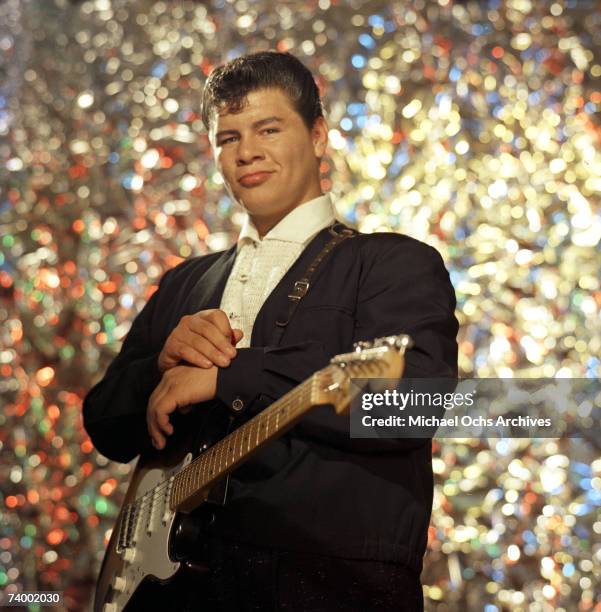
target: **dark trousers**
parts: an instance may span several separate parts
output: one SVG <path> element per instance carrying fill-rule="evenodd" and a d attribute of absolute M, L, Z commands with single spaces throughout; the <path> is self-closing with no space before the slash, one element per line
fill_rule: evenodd
<path fill-rule="evenodd" d="M 144 600 L 139 600 L 133 609 L 148 610 L 148 605 L 172 611 L 191 612 L 248 612 L 252 611 L 271 612 L 364 612 L 368 610 L 392 612 L 423 612 L 423 597 L 419 574 L 395 563 L 359 560 L 349 560 L 304 553 L 263 549 L 218 541 L 210 543 L 211 555 L 210 570 L 205 574 L 181 578 L 158 592 L 148 592 Z"/>

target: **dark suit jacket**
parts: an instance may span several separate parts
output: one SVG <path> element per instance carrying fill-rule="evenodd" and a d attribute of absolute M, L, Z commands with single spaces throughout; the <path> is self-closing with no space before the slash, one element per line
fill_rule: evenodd
<path fill-rule="evenodd" d="M 252 544 L 345 557 L 393 561 L 421 570 L 432 502 L 431 440 L 418 439 L 390 440 L 361 440 L 349 438 L 347 419 L 324 407 L 310 412 L 302 422 L 233 473 L 227 503 L 216 527 L 224 537 Z M 254 324 L 250 348 L 241 348 L 229 367 L 218 370 L 217 391 L 221 411 L 228 411 L 235 398 L 243 401 L 242 419 L 254 415 L 325 365 L 333 355 L 351 350 L 353 342 L 390 334 L 409 333 L 416 345 L 407 355 L 405 377 L 456 377 L 457 369 L 455 295 L 438 251 L 405 235 L 388 233 L 356 236 L 339 245 L 317 269 L 311 287 L 285 331 L 279 346 L 271 346 L 277 318 L 287 310 L 289 290 L 330 237 L 325 229 L 316 236 L 263 304 Z M 237 251 L 234 246 L 227 251 L 189 259 L 163 275 L 159 288 L 134 322 L 120 352 L 101 381 L 90 392 L 84 402 L 84 424 L 98 450 L 111 459 L 127 462 L 141 452 L 152 452 L 145 422 L 147 400 L 160 379 L 156 361 L 166 339 L 183 315 L 218 306 Z"/>

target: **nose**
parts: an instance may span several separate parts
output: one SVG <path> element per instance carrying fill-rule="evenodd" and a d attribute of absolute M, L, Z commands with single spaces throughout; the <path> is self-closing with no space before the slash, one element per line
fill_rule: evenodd
<path fill-rule="evenodd" d="M 239 138 L 237 152 L 237 164 L 240 166 L 251 164 L 257 160 L 263 159 L 264 155 L 257 140 L 254 135 L 244 135 Z"/>

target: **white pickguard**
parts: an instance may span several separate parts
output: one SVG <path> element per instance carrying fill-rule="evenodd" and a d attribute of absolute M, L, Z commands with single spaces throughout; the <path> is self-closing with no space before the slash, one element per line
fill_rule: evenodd
<path fill-rule="evenodd" d="M 191 462 L 193 456 L 189 453 L 180 464 L 171 470 L 150 469 L 141 480 L 136 492 L 136 501 L 142 504 L 142 509 L 135 522 L 133 539 L 134 545 L 122 551 L 120 555 L 124 562 L 123 571 L 119 576 L 114 576 L 111 581 L 113 585 L 112 595 L 102 609 L 106 612 L 117 612 L 124 608 L 143 579 L 150 575 L 162 580 L 170 578 L 180 568 L 180 562 L 173 561 L 168 555 L 169 538 L 176 514 L 169 510 L 167 503 L 168 497 L 168 489 L 166 485 L 170 478 Z M 145 495 L 145 500 L 141 499 Z"/>

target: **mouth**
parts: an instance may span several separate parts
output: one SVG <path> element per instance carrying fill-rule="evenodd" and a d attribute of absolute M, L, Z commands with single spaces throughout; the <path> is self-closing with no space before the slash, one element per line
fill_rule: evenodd
<path fill-rule="evenodd" d="M 271 172 L 262 171 L 262 172 L 251 173 L 243 176 L 239 179 L 239 183 L 245 187 L 251 187 L 259 185 L 265 182 L 273 173 Z"/>

